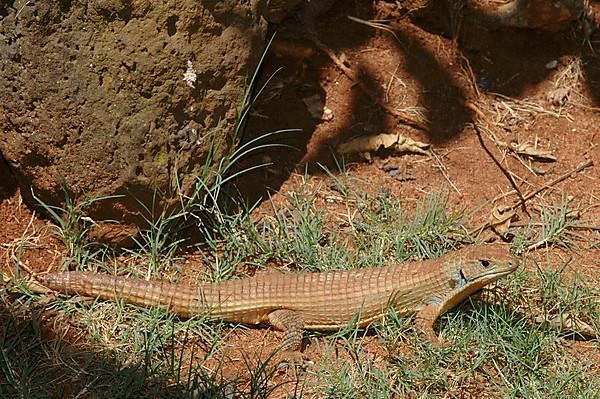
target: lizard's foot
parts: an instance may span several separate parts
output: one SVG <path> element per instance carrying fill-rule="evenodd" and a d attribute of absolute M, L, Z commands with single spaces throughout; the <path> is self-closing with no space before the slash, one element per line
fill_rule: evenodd
<path fill-rule="evenodd" d="M 284 351 L 279 354 L 277 368 L 278 372 L 286 375 L 296 380 L 300 380 L 305 373 L 307 368 L 313 363 L 307 355 L 299 351 Z"/>
<path fill-rule="evenodd" d="M 433 337 L 427 337 L 427 340 L 432 347 L 439 348 L 447 348 L 451 346 L 452 346 L 452 342 L 449 341 L 445 339 L 438 338 L 438 337 L 434 335 Z"/>
<path fill-rule="evenodd" d="M 279 354 L 278 359 L 277 358 L 279 364 L 278 369 L 290 367 L 295 367 L 306 368 L 306 366 L 312 363 L 309 357 L 305 354 L 299 351 L 284 351 Z"/>

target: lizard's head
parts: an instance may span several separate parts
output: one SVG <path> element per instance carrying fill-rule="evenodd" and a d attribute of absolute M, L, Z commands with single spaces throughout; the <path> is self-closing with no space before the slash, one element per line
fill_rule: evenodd
<path fill-rule="evenodd" d="M 461 288 L 470 285 L 474 286 L 469 291 L 473 292 L 511 273 L 516 269 L 518 264 L 505 245 L 493 244 L 491 245 L 478 246 L 475 248 L 466 248 L 457 259 L 455 264 L 456 270 L 456 287 Z"/>
<path fill-rule="evenodd" d="M 503 245 L 493 244 L 495 245 L 484 245 L 472 247 L 467 247 L 458 251 L 459 252 L 451 265 L 453 277 L 449 283 L 451 290 L 444 299 L 441 310 L 443 312 L 453 307 L 473 293 L 480 290 L 485 286 L 513 272 L 517 268 L 518 264 L 516 260 L 510 253 L 507 247 Z"/>

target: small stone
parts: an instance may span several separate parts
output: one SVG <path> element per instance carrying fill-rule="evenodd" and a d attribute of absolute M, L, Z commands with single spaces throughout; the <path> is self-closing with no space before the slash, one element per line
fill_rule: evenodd
<path fill-rule="evenodd" d="M 387 162 L 385 164 L 381 166 L 381 170 L 382 169 L 386 172 L 390 172 L 394 170 L 398 171 L 398 166 L 393 163 Z"/>
<path fill-rule="evenodd" d="M 477 83 L 480 88 L 485 89 L 490 89 L 491 85 L 491 79 L 487 76 L 484 75 L 480 76 L 478 81 Z"/>

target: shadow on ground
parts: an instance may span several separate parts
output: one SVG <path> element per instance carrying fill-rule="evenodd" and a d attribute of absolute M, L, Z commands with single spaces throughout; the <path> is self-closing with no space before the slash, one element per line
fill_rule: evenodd
<path fill-rule="evenodd" d="M 9 166 L 3 156 L 0 153 L 0 202 L 5 200 L 13 196 L 17 189 L 16 181 L 11 171 Z"/>
<path fill-rule="evenodd" d="M 64 334 L 59 335 L 52 330 L 53 320 L 47 311 L 42 311 L 22 296 L 0 292 L 4 299 L 0 309 L 0 397 L 5 398 L 25 397 L 30 398 L 186 398 L 235 398 L 268 393 L 271 387 L 267 386 L 269 379 L 261 375 L 261 370 L 253 370 L 257 380 L 252 383 L 223 378 L 219 373 L 211 374 L 199 365 L 194 364 L 191 371 L 186 370 L 191 363 L 189 359 L 182 359 L 179 352 L 173 348 L 170 342 L 146 343 L 150 349 L 144 358 L 133 357 L 127 361 L 118 359 L 109 349 L 101 353 L 86 349 L 83 342 L 79 348 L 71 343 L 79 340 L 65 322 L 59 323 Z M 241 392 L 240 387 L 249 387 L 247 392 Z"/>

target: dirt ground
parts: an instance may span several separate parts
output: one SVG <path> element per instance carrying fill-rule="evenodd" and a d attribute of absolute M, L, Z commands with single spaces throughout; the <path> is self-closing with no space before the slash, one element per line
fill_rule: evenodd
<path fill-rule="evenodd" d="M 471 223 L 474 228 L 487 221 L 494 206 L 515 204 L 519 201 L 507 174 L 524 196 L 588 161 L 592 164 L 543 191 L 516 210 L 522 222 L 540 210 L 535 207 L 543 199 L 547 204 L 558 203 L 566 195 L 571 209 L 575 210 L 588 238 L 596 243 L 596 249 L 572 252 L 553 251 L 558 262 L 572 257 L 570 266 L 600 287 L 600 77 L 600 34 L 596 32 L 586 39 L 575 27 L 557 32 L 480 26 L 472 21 L 451 19 L 444 9 L 406 14 L 388 2 L 378 2 L 373 9 L 370 2 L 342 2 L 316 22 L 317 37 L 355 71 L 360 71 L 361 80 L 388 105 L 425 121 L 425 130 L 402 123 L 378 106 L 309 40 L 302 38 L 295 23 L 279 26 L 261 75 L 265 87 L 247 124 L 245 140 L 279 129 L 300 129 L 271 137 L 270 141 L 291 145 L 294 149 L 270 149 L 239 163 L 241 168 L 268 161 L 271 165 L 247 176 L 237 185 L 250 204 L 263 198 L 253 217 L 269 214 L 284 194 L 297 188 L 305 171 L 313 182 L 331 182 L 322 166 L 335 171 L 334 146 L 356 136 L 396 132 L 432 145 L 436 156 L 379 152 L 369 162 L 354 154 L 346 158 L 346 169 L 375 193 L 383 191 L 415 203 L 427 193 L 443 191 L 449 196 L 448 207 L 475 212 Z M 0 271 L 7 272 L 18 255 L 27 273 L 61 269 L 66 248 L 50 229 L 51 222 L 24 203 L 5 163 L 0 163 Z M 234 359 L 237 352 L 267 353 L 279 343 L 281 333 L 253 328 L 229 339 Z M 490 132 L 505 143 L 531 143 L 538 154 L 547 150 L 556 160 L 551 163 L 517 156 L 492 141 Z M 310 113 L 307 105 L 321 102 L 329 112 L 321 120 Z M 345 16 L 381 21 L 388 29 L 368 26 L 349 19 Z M 13 253 L 17 242 L 25 243 L 21 254 Z M 479 137 L 473 123 L 483 128 Z M 485 116 L 478 117 L 471 104 Z"/>

